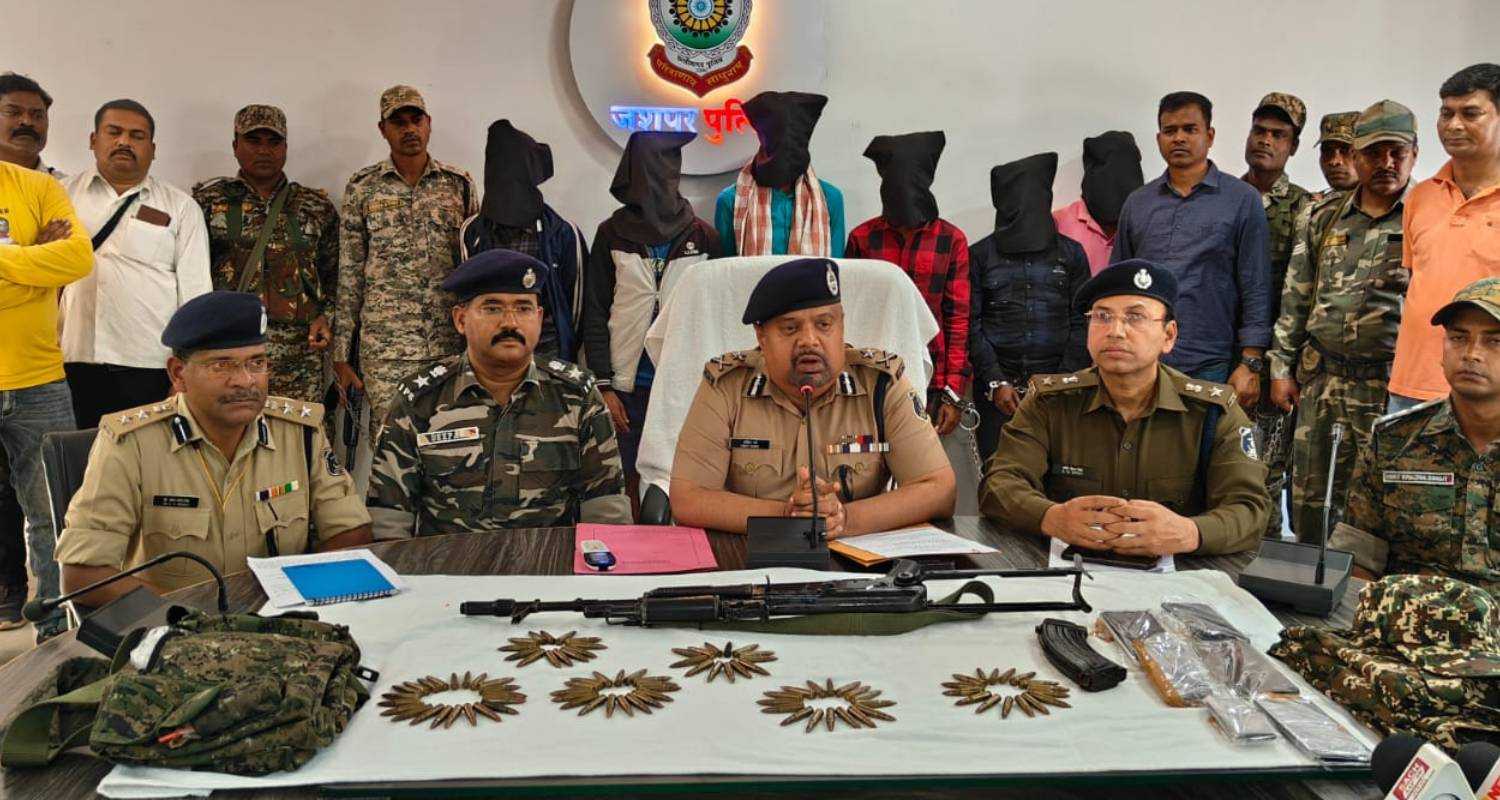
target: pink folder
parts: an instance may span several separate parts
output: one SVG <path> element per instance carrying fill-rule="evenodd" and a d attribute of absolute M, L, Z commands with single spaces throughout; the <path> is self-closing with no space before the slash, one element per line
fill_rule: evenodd
<path fill-rule="evenodd" d="M 672 526 L 649 526 L 590 524 L 578 524 L 575 531 L 574 574 L 650 574 L 692 572 L 718 569 L 704 529 Z M 577 543 L 589 539 L 603 541 L 616 558 L 616 565 L 603 572 L 586 566 Z"/>

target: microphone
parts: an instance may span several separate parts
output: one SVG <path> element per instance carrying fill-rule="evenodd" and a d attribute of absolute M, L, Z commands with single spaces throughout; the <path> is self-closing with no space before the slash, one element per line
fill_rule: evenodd
<path fill-rule="evenodd" d="M 1324 583 L 1326 566 L 1327 544 L 1329 536 L 1329 524 L 1332 506 L 1332 499 L 1338 452 L 1344 433 L 1345 427 L 1342 422 L 1335 422 L 1331 429 L 1332 446 L 1330 455 L 1329 476 L 1326 487 L 1323 517 L 1323 531 L 1320 539 L 1318 560 L 1315 568 L 1314 584 L 1320 586 Z"/>
<path fill-rule="evenodd" d="M 817 474 L 815 460 L 815 445 L 811 412 L 811 405 L 813 393 L 812 376 L 803 375 L 799 380 L 799 389 L 804 401 L 804 417 L 806 421 L 809 477 L 812 490 L 812 515 L 807 537 L 809 547 L 814 547 L 824 539 L 824 528 L 819 514 L 818 503 Z"/>
<path fill-rule="evenodd" d="M 172 559 L 185 558 L 198 562 L 212 574 L 217 584 L 217 597 L 218 609 L 221 614 L 228 614 L 227 588 L 223 576 L 210 562 L 198 555 L 184 551 L 174 551 L 156 557 L 133 567 L 74 591 L 55 598 L 38 598 L 26 603 L 22 610 L 23 619 L 33 622 L 40 621 L 65 602 Z"/>
<path fill-rule="evenodd" d="M 1410 734 L 1396 734 L 1385 739 L 1374 749 L 1371 759 L 1371 770 L 1378 787 L 1385 793 L 1385 800 L 1474 800 L 1475 796 L 1461 766 L 1436 746 Z"/>
<path fill-rule="evenodd" d="M 1464 745 L 1457 754 L 1456 759 L 1469 784 L 1478 800 L 1500 800 L 1500 746 L 1487 742 L 1474 741 Z"/>

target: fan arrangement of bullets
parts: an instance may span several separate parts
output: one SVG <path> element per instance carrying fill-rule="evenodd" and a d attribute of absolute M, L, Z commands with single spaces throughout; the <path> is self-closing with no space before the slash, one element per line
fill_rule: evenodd
<path fill-rule="evenodd" d="M 435 676 L 428 676 L 394 686 L 383 695 L 379 706 L 386 708 L 380 715 L 395 721 L 408 721 L 412 726 L 430 720 L 430 729 L 451 727 L 459 718 L 466 719 L 471 726 L 475 726 L 480 715 L 500 723 L 504 715 L 514 715 L 520 713 L 512 706 L 524 703 L 526 696 L 518 692 L 515 682 L 508 677 L 490 679 L 484 672 L 477 676 L 467 671 L 461 678 L 454 672 L 447 681 Z M 480 697 L 478 701 L 457 704 L 429 703 L 426 698 L 432 694 L 469 689 Z"/>
<path fill-rule="evenodd" d="M 755 643 L 736 649 L 730 641 L 720 648 L 706 641 L 702 647 L 673 648 L 672 652 L 683 659 L 671 664 L 671 668 L 689 668 L 683 677 L 690 677 L 707 672 L 706 682 L 711 682 L 721 674 L 732 684 L 737 676 L 749 679 L 756 675 L 767 676 L 771 674 L 759 664 L 777 660 L 773 651 L 762 650 Z"/>
<path fill-rule="evenodd" d="M 763 699 L 756 702 L 763 707 L 761 713 L 787 715 L 780 725 L 786 726 L 805 721 L 804 732 L 810 732 L 821 726 L 832 732 L 838 722 L 842 722 L 852 728 L 876 728 L 876 721 L 894 722 L 896 718 L 880 710 L 895 705 L 895 701 L 878 699 L 883 692 L 856 681 L 836 687 L 830 677 L 823 685 L 809 679 L 804 686 L 784 686 L 779 689 L 765 692 Z M 841 700 L 845 705 L 808 705 L 809 701 Z"/>
<path fill-rule="evenodd" d="M 648 676 L 645 668 L 627 675 L 622 669 L 613 679 L 596 671 L 590 677 L 569 679 L 562 690 L 552 692 L 552 699 L 564 710 L 580 708 L 578 715 L 582 716 L 600 708 L 604 709 L 606 718 L 612 717 L 616 711 L 621 711 L 627 716 L 633 716 L 636 711 L 651 715 L 653 709 L 660 709 L 673 699 L 668 695 L 681 689 L 667 676 Z M 616 689 L 629 689 L 624 692 L 609 691 Z"/>
<path fill-rule="evenodd" d="M 942 683 L 945 696 L 957 697 L 956 706 L 978 705 L 974 713 L 981 714 L 999 705 L 1001 720 L 1007 717 L 1017 708 L 1028 717 L 1051 714 L 1047 707 L 1071 708 L 1066 699 L 1071 691 L 1057 682 L 1036 680 L 1034 672 L 1020 673 L 1013 667 L 1002 673 L 997 667 L 987 674 L 977 667 L 973 675 L 953 674 L 954 681 Z M 1023 690 L 1018 694 L 1002 694 L 990 688 L 1008 687 Z"/>
<path fill-rule="evenodd" d="M 554 668 L 566 667 L 578 662 L 585 662 L 596 658 L 595 651 L 607 649 L 598 637 L 579 637 L 576 631 L 571 631 L 559 637 L 555 637 L 547 631 L 528 632 L 527 637 L 509 638 L 509 644 L 498 649 L 502 652 L 512 653 L 504 660 L 519 662 L 517 666 L 524 667 L 534 662 L 545 659 Z"/>

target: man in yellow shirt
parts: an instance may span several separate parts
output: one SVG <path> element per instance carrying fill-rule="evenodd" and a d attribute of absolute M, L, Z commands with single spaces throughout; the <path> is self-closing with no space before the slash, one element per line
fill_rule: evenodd
<path fill-rule="evenodd" d="M 58 569 L 53 558 L 54 531 L 39 457 L 41 436 L 46 432 L 73 429 L 75 424 L 58 341 L 58 289 L 88 274 L 92 267 L 92 246 L 62 186 L 49 175 L 0 161 L 0 331 L 4 331 L 5 343 L 0 349 L 0 443 L 9 465 L 9 479 L 26 517 L 30 560 L 40 595 L 56 595 L 59 588 Z M 27 594 L 24 565 L 12 563 L 20 557 L 4 550 L 5 562 L 0 564 L 0 625 L 14 627 Z M 63 619 L 60 612 L 37 624 L 38 642 L 63 630 Z M 66 228 L 63 238 L 50 239 Z"/>

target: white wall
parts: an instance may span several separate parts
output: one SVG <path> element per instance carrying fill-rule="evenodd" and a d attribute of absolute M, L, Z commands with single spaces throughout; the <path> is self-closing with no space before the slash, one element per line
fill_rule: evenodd
<path fill-rule="evenodd" d="M 1054 0 L 1030 3 L 995 0 L 794 0 L 782 6 L 827 15 L 827 85 L 787 87 L 822 91 L 832 97 L 812 146 L 819 175 L 845 188 L 850 226 L 879 212 L 878 178 L 860 153 L 872 135 L 944 128 L 949 139 L 935 188 L 943 213 L 977 239 L 991 228 L 988 167 L 1046 149 L 1060 152 L 1057 204 L 1077 198 L 1080 139 L 1113 127 L 1132 130 L 1145 151 L 1148 178 L 1162 169 L 1152 138 L 1156 100 L 1167 91 L 1189 87 L 1215 101 L 1218 139 L 1212 155 L 1224 169 L 1240 173 L 1249 112 L 1264 91 L 1289 90 L 1308 102 L 1311 127 L 1290 169 L 1307 188 L 1322 188 L 1313 142 L 1317 117 L 1389 97 L 1410 105 L 1418 115 L 1423 147 L 1416 175 L 1429 176 L 1444 160 L 1433 130 L 1439 83 L 1462 65 L 1499 58 L 1500 11 L 1494 0 L 1369 0 L 1356 4 L 1311 1 Z M 378 92 L 394 82 L 412 83 L 426 94 L 434 119 L 433 154 L 480 174 L 485 126 L 504 115 L 553 147 L 558 174 L 542 188 L 552 204 L 589 231 L 616 206 L 607 189 L 620 151 L 590 118 L 573 85 L 566 38 L 572 3 L 546 0 L 238 0 L 8 0 L 3 16 L 6 44 L 0 67 L 32 74 L 56 97 L 47 161 L 72 172 L 87 166 L 92 111 L 103 101 L 126 95 L 144 102 L 159 120 L 157 175 L 182 185 L 235 169 L 229 150 L 232 113 L 246 102 L 279 103 L 291 118 L 291 175 L 339 196 L 350 172 L 385 156 L 375 125 Z M 688 179 L 685 190 L 705 217 L 728 176 Z"/>

